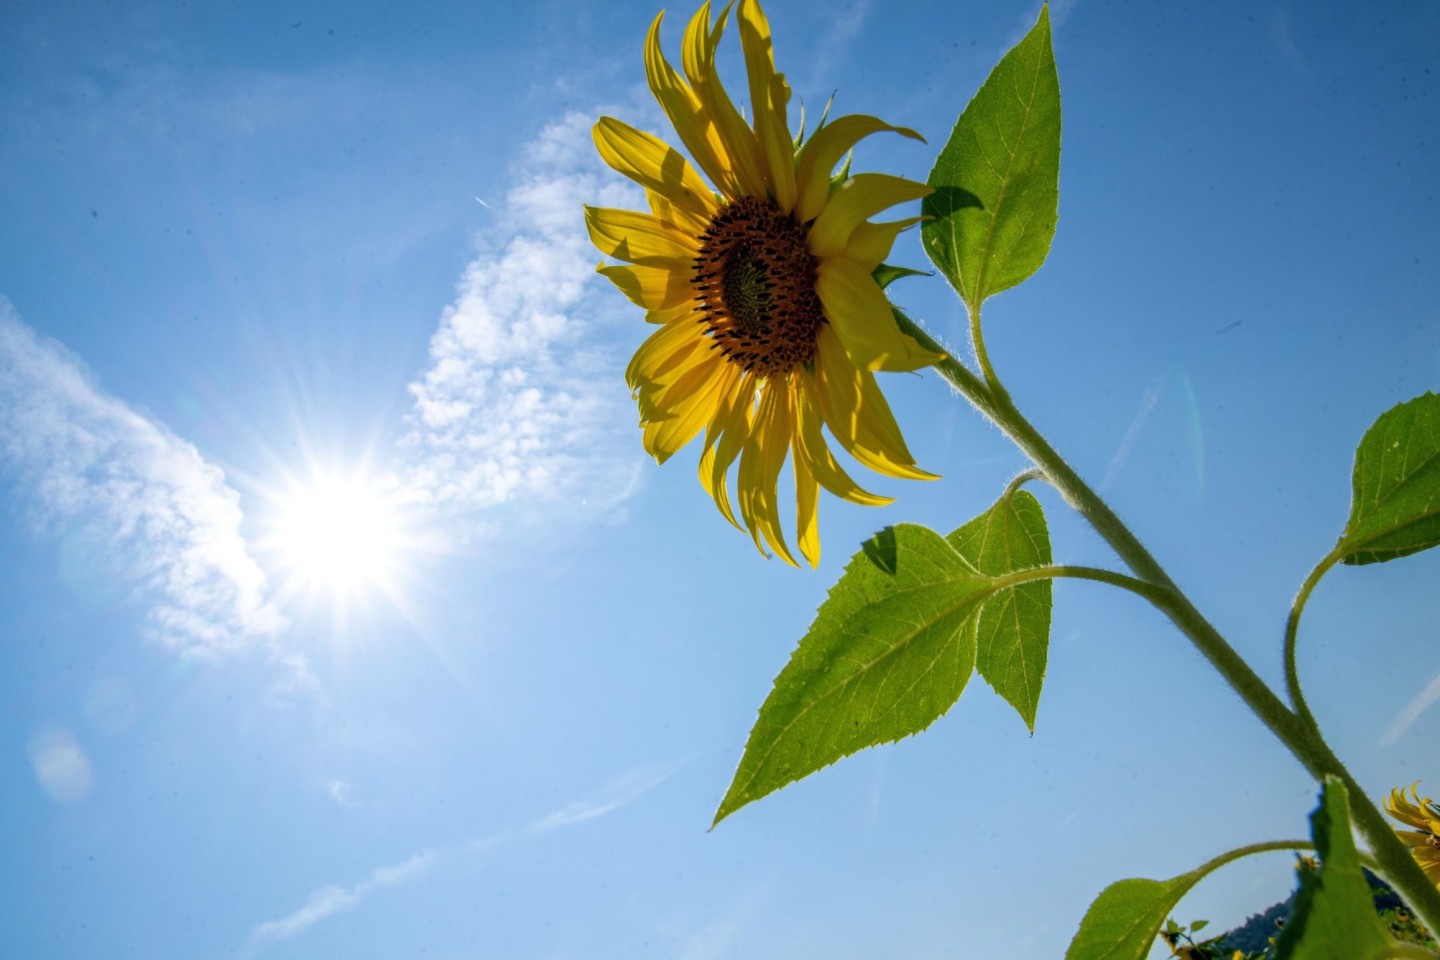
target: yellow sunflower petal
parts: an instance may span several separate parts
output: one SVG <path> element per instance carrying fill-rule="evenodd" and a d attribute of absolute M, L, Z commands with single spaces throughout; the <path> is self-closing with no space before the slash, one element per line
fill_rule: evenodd
<path fill-rule="evenodd" d="M 861 223 L 854 229 L 844 255 L 857 262 L 866 273 L 871 273 L 889 256 L 895 240 L 900 233 L 921 221 L 920 216 L 884 223 Z"/>
<path fill-rule="evenodd" d="M 778 504 L 778 475 L 788 453 L 791 428 L 788 393 L 783 384 L 772 379 L 766 384 L 751 431 L 741 455 L 737 483 L 742 516 L 758 548 L 763 552 L 765 543 L 790 565 L 797 565 L 787 546 L 780 526 Z"/>
<path fill-rule="evenodd" d="M 586 226 L 593 244 L 607 255 L 633 263 L 644 263 L 657 260 L 665 261 L 654 265 L 682 269 L 689 268 L 699 248 L 696 238 L 662 222 L 650 215 L 634 211 L 591 207 L 587 205 L 584 209 Z"/>
<path fill-rule="evenodd" d="M 810 250 L 820 259 L 843 252 L 855 228 L 870 217 L 894 205 L 922 198 L 933 191 L 929 186 L 902 178 L 883 174 L 862 173 L 854 176 L 836 188 L 815 220 L 809 236 Z"/>
<path fill-rule="evenodd" d="M 636 351 L 628 365 L 625 374 L 626 384 L 634 391 L 643 384 L 658 384 L 674 371 L 676 364 L 705 341 L 699 326 L 681 320 L 664 326 L 648 337 Z"/>
<path fill-rule="evenodd" d="M 788 130 L 787 109 L 790 92 L 788 85 L 775 69 L 772 40 L 768 20 L 756 0 L 741 0 L 738 13 L 739 28 L 746 66 L 754 128 L 765 162 L 767 181 L 776 202 L 787 214 L 793 209 L 796 197 L 794 146 Z"/>
<path fill-rule="evenodd" d="M 822 260 L 817 270 L 817 290 L 826 315 L 853 365 L 869 370 L 908 371 L 931 365 L 944 357 L 924 349 L 911 337 L 900 330 L 885 294 L 863 266 L 841 255 Z"/>
<path fill-rule="evenodd" d="M 763 116 L 764 128 L 759 134 L 770 178 L 769 183 L 774 202 L 786 214 L 794 210 L 798 195 L 795 168 L 794 142 L 786 125 L 784 105 L 790 97 L 790 89 L 782 74 L 775 74 L 769 84 L 768 97 L 770 108 Z M 757 114 L 757 124 L 762 122 L 762 116 Z"/>
<path fill-rule="evenodd" d="M 698 320 L 698 305 L 692 301 L 686 301 L 679 304 L 657 310 L 647 310 L 645 316 L 646 322 L 654 324 L 667 324 L 684 319 Z"/>
<path fill-rule="evenodd" d="M 893 498 L 871 493 L 863 489 L 844 471 L 825 442 L 821 429 L 823 421 L 819 406 L 818 389 L 813 376 L 807 373 L 801 377 L 802 392 L 797 401 L 796 456 L 805 460 L 818 482 L 834 495 L 853 503 L 868 506 L 881 506 L 893 502 Z"/>
<path fill-rule="evenodd" d="M 725 144 L 742 194 L 750 196 L 764 196 L 766 192 L 763 158 L 756 137 L 730 99 L 719 79 L 713 62 L 732 4 L 725 4 L 712 30 L 710 23 L 710 5 L 707 1 L 692 18 L 687 28 L 682 55 L 682 64 L 687 77 L 715 123 Z"/>
<path fill-rule="evenodd" d="M 661 140 L 611 117 L 601 117 L 593 129 L 594 141 L 603 160 L 611 167 L 649 190 L 661 195 L 677 207 L 695 216 L 708 221 L 716 209 L 713 194 L 682 154 Z"/>
<path fill-rule="evenodd" d="M 708 226 L 709 218 L 677 206 L 663 196 L 653 191 L 646 190 L 647 201 L 653 215 L 661 221 L 674 226 L 697 238 Z"/>
<path fill-rule="evenodd" d="M 733 385 L 722 386 L 720 407 L 708 427 L 699 468 L 700 482 L 727 520 L 737 528 L 744 529 L 736 520 L 730 503 L 726 480 L 729 469 L 741 451 L 749 435 L 754 404 L 754 394 L 757 384 L 752 375 L 742 373 L 738 367 L 730 366 L 734 379 Z"/>
<path fill-rule="evenodd" d="M 793 439 L 793 469 L 796 492 L 797 543 L 802 554 L 812 567 L 817 567 L 820 556 L 820 545 L 818 525 L 818 501 L 819 485 L 805 458 L 800 455 L 800 442 L 798 432 Z"/>
<path fill-rule="evenodd" d="M 872 374 L 851 364 L 832 329 L 822 328 L 816 361 L 816 394 L 821 413 L 832 434 L 853 457 L 868 468 L 889 476 L 913 479 L 938 479 L 935 475 L 918 468 L 904 441 L 887 403 Z"/>
<path fill-rule="evenodd" d="M 667 390 L 664 400 L 669 415 L 663 419 L 650 421 L 643 425 L 644 448 L 661 463 L 689 443 L 714 414 L 716 407 L 716 395 L 726 364 L 718 356 L 714 361 L 698 365 Z"/>
<path fill-rule="evenodd" d="M 728 160 L 727 152 L 709 112 L 692 89 L 671 66 L 662 53 L 659 38 L 663 10 L 654 20 L 647 36 L 644 48 L 645 66 L 650 89 L 670 120 L 681 140 L 699 166 L 722 193 L 733 196 L 737 193 L 738 185 Z"/>
<path fill-rule="evenodd" d="M 649 311 L 660 311 L 694 302 L 694 293 L 690 281 L 690 269 L 672 269 L 649 265 L 633 265 L 629 266 L 600 264 L 596 271 L 608 278 L 633 302 Z"/>
<path fill-rule="evenodd" d="M 796 208 L 797 218 L 804 222 L 814 219 L 821 211 L 830 195 L 831 175 L 840 158 L 860 140 L 876 132 L 894 132 L 923 142 L 923 137 L 911 129 L 890 125 L 873 116 L 861 115 L 846 115 L 820 127 L 803 146 L 799 155 L 797 175 L 798 198 Z"/>
<path fill-rule="evenodd" d="M 656 422 L 674 417 L 676 411 L 687 407 L 692 397 L 699 395 L 712 396 L 720 386 L 715 378 L 729 366 L 714 352 L 701 346 L 691 350 L 678 350 L 658 380 L 641 382 L 635 394 L 643 422 Z"/>

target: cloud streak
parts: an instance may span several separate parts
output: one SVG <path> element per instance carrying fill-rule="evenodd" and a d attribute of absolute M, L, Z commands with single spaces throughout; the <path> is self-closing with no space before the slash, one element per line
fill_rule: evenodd
<path fill-rule="evenodd" d="M 682 762 L 668 765 L 652 764 L 635 769 L 615 778 L 578 800 L 532 821 L 519 829 L 509 829 L 447 849 L 425 850 L 403 861 L 375 868 L 365 879 L 348 887 L 331 884 L 314 891 L 301 907 L 284 917 L 262 923 L 255 927 L 250 938 L 252 945 L 292 938 L 329 917 L 355 909 L 375 893 L 408 884 L 430 873 L 441 861 L 465 855 L 489 854 L 506 845 L 528 839 L 534 839 L 608 815 L 630 804 L 669 778 L 686 764 Z"/>
<path fill-rule="evenodd" d="M 634 487 L 638 457 L 628 426 L 621 359 L 603 345 L 600 332 L 619 304 L 598 287 L 594 266 L 598 257 L 586 238 L 580 211 L 583 203 L 619 204 L 630 200 L 628 189 L 603 181 L 589 136 L 590 115 L 573 113 L 550 125 L 521 152 L 521 176 L 504 201 L 499 229 L 482 241 L 483 251 L 466 267 L 429 347 L 429 369 L 409 387 L 415 403 L 402 449 L 407 461 L 401 481 L 413 501 L 445 513 L 483 514 L 498 505 L 524 506 L 544 504 L 547 514 L 561 504 L 602 508 L 622 501 Z"/>
<path fill-rule="evenodd" d="M 375 868 L 366 879 L 348 888 L 332 885 L 315 891 L 303 906 L 286 917 L 264 923 L 255 928 L 252 936 L 257 940 L 281 940 L 293 937 L 326 918 L 353 909 L 377 891 L 401 886 L 415 880 L 429 870 L 436 861 L 436 853 L 426 851 L 394 864 Z"/>
<path fill-rule="evenodd" d="M 41 531 L 78 540 L 86 554 L 99 554 L 119 581 L 149 601 L 148 632 L 166 644 L 188 654 L 243 648 L 256 638 L 274 634 L 285 621 L 267 598 L 266 576 L 250 555 L 240 532 L 240 501 L 219 468 L 207 462 L 194 446 L 105 393 L 93 381 L 80 361 L 59 345 L 38 335 L 0 298 L 0 458 Z"/>
<path fill-rule="evenodd" d="M 1437 674 L 1400 712 L 1380 740 L 1377 746 L 1386 748 L 1399 740 L 1410 728 L 1440 697 L 1440 674 Z"/>
<path fill-rule="evenodd" d="M 679 764 L 666 767 L 654 766 L 640 768 L 615 779 L 590 795 L 535 821 L 526 828 L 527 833 L 541 835 L 607 815 L 629 804 L 661 783 L 678 771 Z"/>

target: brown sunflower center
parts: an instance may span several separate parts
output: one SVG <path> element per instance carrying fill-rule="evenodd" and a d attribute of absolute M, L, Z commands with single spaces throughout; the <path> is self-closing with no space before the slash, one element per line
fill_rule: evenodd
<path fill-rule="evenodd" d="M 729 203 L 713 218 L 701 238 L 701 248 L 694 261 L 693 284 L 701 305 L 707 333 L 729 361 L 762 377 L 784 375 L 813 359 L 824 314 L 816 289 L 816 260 L 807 245 L 808 228 L 770 201 L 744 196 Z"/>

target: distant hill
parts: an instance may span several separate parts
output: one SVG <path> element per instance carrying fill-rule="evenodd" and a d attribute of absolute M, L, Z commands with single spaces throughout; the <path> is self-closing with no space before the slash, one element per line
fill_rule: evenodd
<path fill-rule="evenodd" d="M 1293 892 L 1289 898 L 1248 919 L 1241 925 L 1206 943 L 1212 951 L 1211 955 L 1226 960 L 1237 950 L 1242 951 L 1246 957 L 1267 957 L 1271 938 L 1275 937 L 1284 921 L 1290 914 L 1295 896 Z M 1365 875 L 1371 888 L 1377 913 L 1390 924 L 1392 934 L 1399 939 L 1432 946 L 1436 945 L 1409 915 L 1399 897 L 1383 880 L 1366 870 Z"/>

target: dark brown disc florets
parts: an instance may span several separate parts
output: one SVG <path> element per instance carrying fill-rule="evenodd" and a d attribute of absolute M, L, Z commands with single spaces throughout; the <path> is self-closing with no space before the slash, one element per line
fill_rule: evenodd
<path fill-rule="evenodd" d="M 693 280 L 708 333 L 728 360 L 762 377 L 784 375 L 814 359 L 819 329 L 825 318 L 816 289 L 816 260 L 807 245 L 808 228 L 769 200 L 743 196 L 731 202 L 717 213 L 701 236 L 701 248 L 694 261 Z"/>

